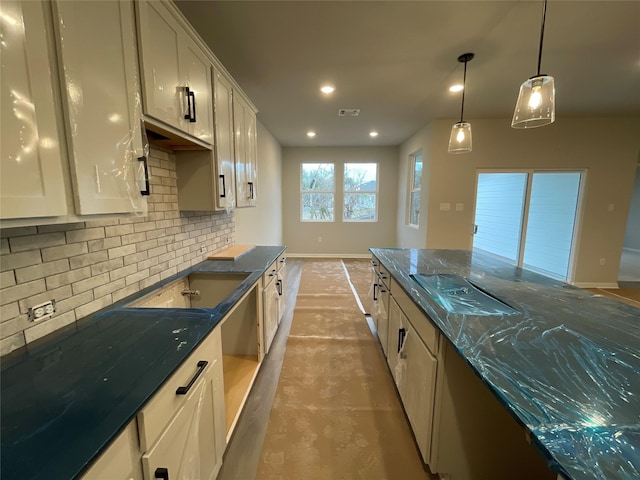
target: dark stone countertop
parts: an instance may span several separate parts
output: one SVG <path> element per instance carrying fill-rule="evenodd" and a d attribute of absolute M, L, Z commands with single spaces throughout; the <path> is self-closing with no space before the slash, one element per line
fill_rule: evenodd
<path fill-rule="evenodd" d="M 216 326 L 233 306 L 259 279 L 285 248 L 259 246 L 235 260 L 207 260 L 92 315 L 78 322 L 74 329 L 60 331 L 3 358 L 0 377 L 1 463 L 0 477 L 4 480 L 53 479 L 77 479 L 109 444 L 189 355 Z M 143 308 L 126 308 L 130 302 L 193 272 L 228 273 L 251 273 L 220 305 L 213 309 Z"/>
<path fill-rule="evenodd" d="M 569 479 L 640 479 L 640 309 L 614 301 L 475 252 L 450 250 L 388 249 L 371 248 L 373 253 L 416 304 L 431 320 L 504 406 L 532 434 L 532 438 L 552 469 Z M 417 273 L 457 274 L 519 311 L 519 315 L 463 315 L 448 312 L 421 289 L 410 275 Z"/>

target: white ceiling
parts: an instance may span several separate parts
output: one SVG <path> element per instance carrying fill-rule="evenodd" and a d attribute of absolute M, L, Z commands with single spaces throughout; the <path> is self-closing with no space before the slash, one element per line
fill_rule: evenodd
<path fill-rule="evenodd" d="M 335 146 L 398 145 L 433 119 L 459 119 L 461 95 L 449 93 L 448 86 L 462 81 L 463 65 L 456 58 L 467 51 L 476 55 L 468 65 L 464 120 L 501 116 L 510 121 L 520 84 L 536 72 L 543 2 L 519 0 L 487 1 L 180 1 L 176 4 L 259 109 L 258 117 L 283 146 Z M 640 1 L 549 0 L 541 72 L 554 76 L 556 84 L 556 119 L 578 116 L 640 115 Z M 338 108 L 361 108 L 359 117 L 337 117 Z M 335 84 L 337 90 L 328 98 L 318 90 L 323 83 Z M 310 128 L 318 133 L 312 140 L 305 135 Z M 381 134 L 372 140 L 368 132 L 375 129 Z"/>

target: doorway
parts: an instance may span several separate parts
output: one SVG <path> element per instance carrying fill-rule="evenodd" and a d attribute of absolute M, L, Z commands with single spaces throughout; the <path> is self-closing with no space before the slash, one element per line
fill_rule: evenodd
<path fill-rule="evenodd" d="M 478 172 L 477 182 L 473 245 L 473 250 L 482 250 L 510 263 L 562 281 L 571 282 L 573 271 L 573 256 L 584 172 L 578 171 L 528 171 Z"/>

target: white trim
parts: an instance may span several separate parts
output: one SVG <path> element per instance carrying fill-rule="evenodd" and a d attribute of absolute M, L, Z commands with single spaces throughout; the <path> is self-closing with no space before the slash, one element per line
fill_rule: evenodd
<path fill-rule="evenodd" d="M 287 257 L 292 258 L 332 258 L 351 259 L 349 258 L 358 259 L 369 259 L 371 255 L 369 254 L 334 254 L 328 253 L 324 254 L 304 253 L 291 253 L 287 252 Z"/>
<path fill-rule="evenodd" d="M 623 247 L 623 251 L 626 251 L 636 253 L 640 253 L 640 249 L 638 249 L 627 247 Z"/>
<path fill-rule="evenodd" d="M 613 289 L 618 289 L 619 287 L 617 282 L 612 283 L 590 282 L 575 282 L 574 286 L 581 288 L 590 288 Z"/>

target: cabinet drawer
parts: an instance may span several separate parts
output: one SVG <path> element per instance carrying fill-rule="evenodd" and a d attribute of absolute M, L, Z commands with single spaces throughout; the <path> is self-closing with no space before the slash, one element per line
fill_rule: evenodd
<path fill-rule="evenodd" d="M 277 260 L 277 267 L 278 271 L 286 267 L 286 257 L 284 253 L 280 255 Z"/>
<path fill-rule="evenodd" d="M 391 279 L 391 294 L 397 303 L 411 323 L 425 345 L 433 354 L 437 354 L 438 336 L 438 330 L 425 315 L 415 304 L 413 300 L 407 295 L 399 284 L 395 280 Z"/>
<path fill-rule="evenodd" d="M 274 279 L 277 275 L 276 276 L 278 269 L 278 262 L 276 259 L 269 267 L 265 272 L 263 275 L 263 287 L 266 287 L 270 281 Z"/>
<path fill-rule="evenodd" d="M 137 417 L 141 451 L 147 451 L 156 441 L 167 424 L 174 415 L 184 404 L 188 395 L 175 393 L 179 387 L 187 386 L 196 375 L 202 376 L 203 371 L 211 369 L 220 357 L 221 340 L 220 335 L 220 329 L 216 328 L 176 371 L 158 391 L 146 406 L 138 413 Z M 209 362 L 204 368 L 197 365 L 201 361 Z"/>

